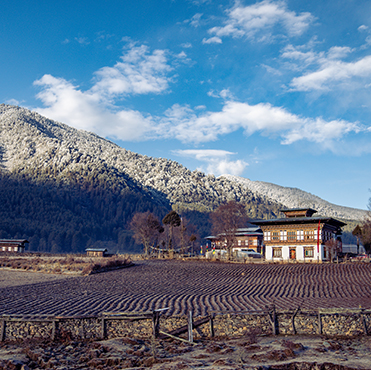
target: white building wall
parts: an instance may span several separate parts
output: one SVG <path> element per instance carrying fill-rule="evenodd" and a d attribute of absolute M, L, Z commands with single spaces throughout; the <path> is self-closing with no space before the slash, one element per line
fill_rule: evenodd
<path fill-rule="evenodd" d="M 290 254 L 289 252 L 291 247 L 296 247 L 296 261 L 312 261 L 323 260 L 324 250 L 324 245 L 319 245 L 319 254 L 317 251 L 317 243 L 313 244 L 309 244 L 297 246 L 290 245 L 270 245 L 266 246 L 265 251 L 265 256 L 266 260 L 271 261 L 285 261 L 290 260 Z M 313 247 L 313 257 L 305 257 L 304 254 L 305 247 Z M 273 256 L 273 248 L 282 248 L 282 256 L 277 258 Z"/>

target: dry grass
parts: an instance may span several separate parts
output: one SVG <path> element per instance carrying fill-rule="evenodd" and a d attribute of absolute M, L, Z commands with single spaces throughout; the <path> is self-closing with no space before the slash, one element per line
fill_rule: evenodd
<path fill-rule="evenodd" d="M 0 258 L 0 267 L 28 271 L 61 274 L 79 274 L 86 275 L 126 267 L 132 265 L 131 260 L 125 256 L 115 256 L 107 258 L 98 258 L 76 257 L 72 255 L 68 255 L 65 257 L 5 257 Z"/>

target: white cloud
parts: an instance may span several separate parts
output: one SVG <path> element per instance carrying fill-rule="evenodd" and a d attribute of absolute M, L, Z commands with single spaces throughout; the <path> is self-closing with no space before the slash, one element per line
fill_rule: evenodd
<path fill-rule="evenodd" d="M 227 18 L 224 23 L 225 25 L 211 28 L 208 32 L 218 38 L 229 36 L 236 38 L 244 37 L 253 38 L 257 38 L 261 41 L 269 42 L 272 38 L 272 32 L 275 31 L 275 27 L 280 26 L 283 32 L 289 36 L 298 36 L 302 34 L 314 20 L 314 17 L 308 12 L 297 14 L 293 11 L 288 10 L 285 1 L 264 0 L 255 4 L 247 6 L 243 6 L 237 1 L 233 8 L 226 10 Z"/>
<path fill-rule="evenodd" d="M 183 23 L 188 23 L 194 27 L 196 28 L 200 26 L 200 21 L 203 14 L 201 13 L 197 13 L 190 19 L 186 19 L 188 20 L 183 21 Z"/>
<path fill-rule="evenodd" d="M 368 28 L 368 26 L 364 25 L 362 25 L 358 27 L 358 31 L 362 32 L 360 31 L 366 31 Z"/>
<path fill-rule="evenodd" d="M 207 38 L 209 39 L 203 38 L 202 43 L 205 44 L 209 44 L 216 43 L 220 44 L 222 43 L 222 39 L 219 37 L 213 36 L 215 37 Z"/>
<path fill-rule="evenodd" d="M 67 123 L 76 128 L 91 131 L 103 136 L 122 139 L 120 140 L 143 140 L 151 130 L 151 118 L 146 118 L 139 112 L 132 110 L 120 110 L 116 112 L 109 109 L 99 94 L 89 91 L 83 92 L 66 80 L 49 75 L 45 75 L 39 80 L 35 81 L 35 85 L 43 87 L 43 89 L 36 97 L 42 101 L 46 108 L 35 108 L 39 113 L 55 120 Z"/>
<path fill-rule="evenodd" d="M 90 42 L 88 38 L 86 37 L 75 37 L 75 40 L 81 45 L 86 45 L 90 44 Z"/>
<path fill-rule="evenodd" d="M 197 27 L 200 25 L 200 20 L 203 14 L 202 13 L 198 13 L 194 15 L 191 20 L 190 23 L 192 26 Z"/>
<path fill-rule="evenodd" d="M 294 90 L 302 91 L 319 90 L 329 90 L 336 84 L 344 82 L 350 82 L 356 78 L 371 78 L 371 56 L 367 56 L 353 62 L 344 62 L 337 59 L 329 59 L 323 60 L 318 70 L 295 78 L 292 80 L 291 85 Z"/>
<path fill-rule="evenodd" d="M 208 112 L 198 115 L 187 106 L 174 105 L 167 113 L 157 128 L 163 132 L 167 132 L 168 137 L 175 138 L 183 142 L 193 142 L 198 143 L 218 140 L 220 136 L 228 134 L 242 128 L 247 136 L 258 133 L 268 136 L 280 136 L 282 144 L 291 144 L 300 140 L 305 140 L 317 143 L 330 149 L 329 143 L 338 140 L 350 132 L 359 132 L 364 129 L 359 124 L 340 120 L 326 121 L 321 118 L 314 119 L 297 116 L 282 108 L 262 103 L 255 105 L 233 101 L 227 101 L 220 112 Z"/>
<path fill-rule="evenodd" d="M 131 48 L 121 58 L 122 61 L 116 63 L 114 67 L 103 67 L 95 73 L 97 81 L 91 91 L 111 97 L 119 95 L 156 93 L 160 93 L 167 89 L 168 85 L 171 80 L 166 74 L 173 69 L 167 64 L 166 51 L 162 50 L 156 50 L 151 54 L 149 54 L 149 49 L 146 45 L 137 46 L 131 45 Z"/>
<path fill-rule="evenodd" d="M 189 157 L 194 158 L 202 162 L 206 162 L 206 169 L 202 166 L 198 168 L 198 169 L 210 174 L 214 174 L 216 176 L 223 174 L 241 175 L 245 169 L 249 164 L 242 160 L 230 161 L 229 157 L 238 153 L 235 153 L 223 150 L 207 149 L 192 149 L 188 150 L 178 150 L 173 152 L 182 157 Z"/>
<path fill-rule="evenodd" d="M 267 103 L 253 105 L 235 100 L 227 88 L 217 93 L 210 92 L 210 96 L 215 96 L 223 99 L 222 110 L 213 112 L 199 106 L 193 109 L 186 105 L 175 104 L 161 116 L 153 117 L 134 110 L 115 106 L 116 101 L 133 94 L 158 94 L 167 90 L 171 79 L 168 74 L 172 69 L 169 59 L 165 51 L 159 50 L 150 53 L 147 47 L 132 45 L 114 67 L 104 67 L 95 73 L 95 83 L 91 89 L 84 91 L 71 82 L 45 74 L 41 79 L 33 83 L 41 89 L 37 96 L 45 106 L 35 110 L 48 117 L 69 124 L 77 128 L 92 131 L 103 136 L 125 140 L 141 140 L 165 138 L 175 139 L 185 142 L 202 143 L 216 140 L 220 137 L 241 129 L 249 136 L 255 133 L 281 138 L 281 144 L 291 144 L 300 140 L 306 140 L 318 143 L 330 149 L 329 143 L 339 140 L 350 132 L 358 132 L 364 129 L 359 124 L 342 120 L 326 121 L 321 118 L 307 118 L 295 115 L 280 107 L 275 107 Z M 344 55 L 348 51 L 338 48 L 327 54 Z M 243 162 L 233 162 L 235 171 L 243 167 Z M 231 162 L 226 159 L 218 162 L 218 167 Z M 357 67 L 366 73 L 366 65 Z M 178 56 L 172 56 L 175 64 Z M 326 60 L 333 62 L 338 62 L 328 58 Z M 215 162 L 211 163 L 215 167 Z"/>
<path fill-rule="evenodd" d="M 15 99 L 10 99 L 6 101 L 6 104 L 19 106 L 21 102 Z"/>
<path fill-rule="evenodd" d="M 286 68 L 291 70 L 304 72 L 301 76 L 293 78 L 290 84 L 292 90 L 299 91 L 308 91 L 317 90 L 328 91 L 336 87 L 338 89 L 342 84 L 342 88 L 353 89 L 366 85 L 366 82 L 371 80 L 371 56 L 366 56 L 354 61 L 344 61 L 345 58 L 350 59 L 351 55 L 355 50 L 349 47 L 344 47 L 336 46 L 332 47 L 326 52 L 316 52 L 312 50 L 305 50 L 306 46 L 295 47 L 289 44 L 283 51 L 281 55 L 282 58 L 289 61 Z M 309 68 L 311 71 L 305 73 Z M 365 77 L 369 80 L 364 81 Z"/>
<path fill-rule="evenodd" d="M 115 109 L 114 105 L 115 99 L 124 97 L 130 94 L 137 94 L 160 93 L 168 89 L 171 78 L 166 74 L 172 69 L 167 63 L 166 52 L 162 50 L 156 50 L 151 54 L 146 46 L 136 46 L 131 43 L 130 47 L 115 66 L 102 68 L 95 73 L 95 83 L 90 90 L 83 91 L 76 86 L 62 78 L 57 78 L 50 75 L 45 75 L 33 83 L 43 89 L 36 95 L 43 103 L 45 107 L 35 109 L 39 112 L 53 119 L 61 121 L 80 129 L 90 130 L 107 137 L 118 138 L 125 140 L 141 140 L 149 138 L 155 132 L 152 128 L 153 122 L 150 116 L 145 117 L 138 111 L 127 109 Z"/>

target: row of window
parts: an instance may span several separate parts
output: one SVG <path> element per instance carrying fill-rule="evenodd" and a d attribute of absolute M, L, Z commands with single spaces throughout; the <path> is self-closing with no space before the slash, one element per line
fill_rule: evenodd
<path fill-rule="evenodd" d="M 16 246 L 13 247 L 11 246 L 8 247 L 4 246 L 0 249 L 2 249 L 2 251 L 8 251 L 12 252 L 13 251 L 17 252 L 18 251 L 22 251 L 22 249 L 20 247 Z"/>
<path fill-rule="evenodd" d="M 318 230 L 302 230 L 290 231 L 282 230 L 280 231 L 268 231 L 264 232 L 264 240 L 269 242 L 270 241 L 296 241 L 313 240 L 317 240 L 318 234 Z M 332 233 L 327 231 L 323 231 L 323 237 L 320 231 L 319 237 L 320 239 L 327 240 L 334 238 L 335 235 Z"/>
<path fill-rule="evenodd" d="M 282 258 L 282 248 L 280 247 L 273 247 L 272 250 L 272 257 L 275 258 Z M 312 247 L 304 247 L 304 257 L 310 258 L 314 256 L 314 248 Z M 296 249 L 293 248 L 292 251 L 290 248 L 290 258 L 296 259 Z"/>
<path fill-rule="evenodd" d="M 247 239 L 243 241 L 243 240 L 240 239 L 236 242 L 238 242 L 238 246 L 242 246 L 244 244 L 246 246 L 250 245 L 251 246 L 257 246 L 258 244 L 258 240 L 256 239 L 249 240 Z"/>

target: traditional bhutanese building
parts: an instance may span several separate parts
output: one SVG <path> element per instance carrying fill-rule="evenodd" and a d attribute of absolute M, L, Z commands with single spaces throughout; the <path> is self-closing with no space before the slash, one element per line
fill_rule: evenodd
<path fill-rule="evenodd" d="M 286 215 L 282 218 L 266 220 L 255 220 L 250 222 L 260 227 L 263 231 L 264 237 L 265 259 L 275 261 L 283 260 L 300 261 L 327 261 L 336 256 L 338 252 L 341 252 L 341 228 L 347 224 L 330 217 L 316 217 L 312 215 L 318 211 L 308 208 L 298 208 L 296 209 L 285 209 L 280 211 Z"/>
<path fill-rule="evenodd" d="M 108 250 L 105 248 L 87 248 L 86 250 L 87 256 L 92 257 L 106 257 L 108 254 Z"/>
<path fill-rule="evenodd" d="M 252 249 L 257 252 L 261 253 L 263 242 L 263 233 L 260 227 L 250 225 L 250 227 L 242 228 L 237 229 L 235 235 L 235 243 L 233 247 L 233 252 L 243 249 Z M 211 242 L 211 247 L 217 250 L 221 250 L 225 249 L 226 241 L 225 234 L 221 233 L 216 236 L 209 236 L 205 238 Z"/>
<path fill-rule="evenodd" d="M 24 252 L 26 243 L 30 243 L 28 241 L 24 239 L 20 240 L 16 239 L 0 239 L 0 252 L 15 252 L 19 253 L 20 252 Z"/>

